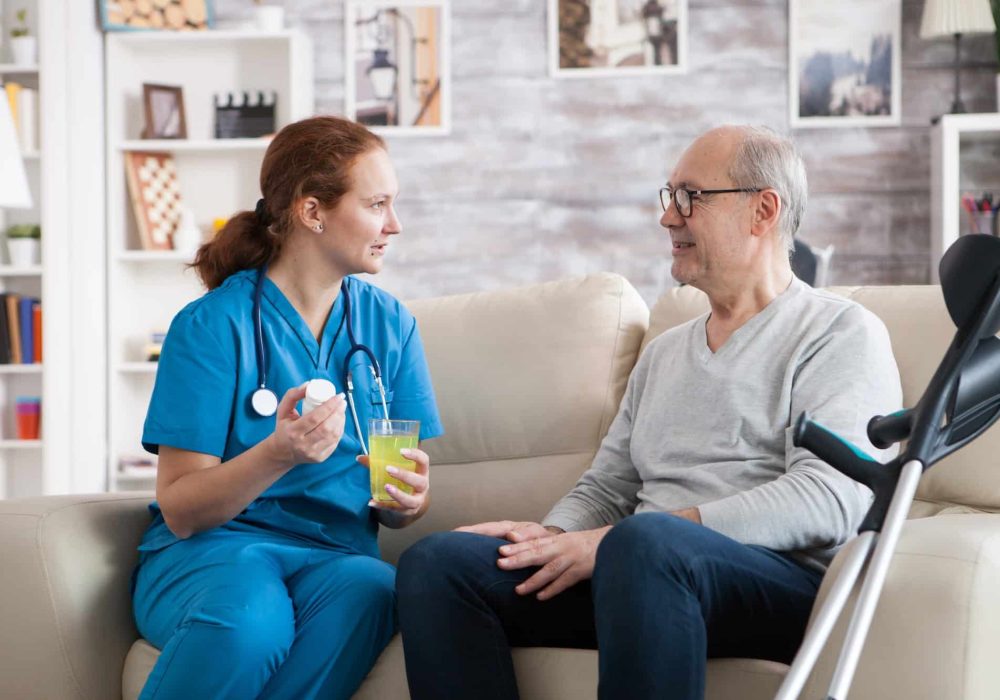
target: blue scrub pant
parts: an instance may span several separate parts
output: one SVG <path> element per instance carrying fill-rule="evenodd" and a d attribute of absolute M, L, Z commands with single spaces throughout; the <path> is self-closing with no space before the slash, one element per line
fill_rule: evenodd
<path fill-rule="evenodd" d="M 138 630 L 146 640 L 162 651 L 140 695 L 140 700 L 162 700 L 203 698 L 245 700 L 255 698 L 300 700 L 350 698 L 395 632 L 394 568 L 379 559 L 325 549 L 271 533 L 248 533 L 214 529 L 142 556 L 136 576 L 133 603 Z"/>
<path fill-rule="evenodd" d="M 706 658 L 734 656 L 789 661 L 801 640 L 822 575 L 766 548 L 743 545 L 712 530 L 668 514 L 639 514 L 625 519 L 610 531 L 599 546 L 592 581 L 583 581 L 545 602 L 515 593 L 513 588 L 538 570 L 504 571 L 495 565 L 502 540 L 469 533 L 438 533 L 421 540 L 401 556 L 397 580 L 399 615 L 412 700 L 514 699 L 519 696 L 509 647 L 539 646 L 599 649 L 599 698 L 699 700 L 704 697 Z"/>

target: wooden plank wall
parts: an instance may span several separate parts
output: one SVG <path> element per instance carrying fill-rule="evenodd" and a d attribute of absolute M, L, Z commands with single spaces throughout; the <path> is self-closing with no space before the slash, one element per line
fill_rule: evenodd
<path fill-rule="evenodd" d="M 560 80 L 547 76 L 545 0 L 452 0 L 453 133 L 449 137 L 390 138 L 390 150 L 403 185 L 399 208 L 405 229 L 377 282 L 404 299 L 497 288 L 608 269 L 626 276 L 650 304 L 671 283 L 668 238 L 658 224 L 656 192 L 680 152 L 698 133 L 723 122 L 760 123 L 787 132 L 787 0 L 690 0 L 688 75 Z M 929 120 L 952 103 L 951 42 L 918 39 L 922 0 L 903 0 L 903 123 L 900 128 L 798 129 L 794 135 L 806 159 L 811 183 L 811 199 L 800 235 L 812 244 L 835 245 L 832 284 L 926 283 L 929 279 L 930 154 Z M 307 30 L 315 44 L 317 112 L 341 113 L 343 101 L 343 4 L 341 0 L 286 0 L 287 24 Z M 964 41 L 963 97 L 970 111 L 996 110 L 994 37 L 977 35 Z M 225 24 L 248 16 L 252 5 L 244 0 L 217 0 L 217 16 Z M 999 169 L 996 148 L 969 154 L 982 173 Z"/>

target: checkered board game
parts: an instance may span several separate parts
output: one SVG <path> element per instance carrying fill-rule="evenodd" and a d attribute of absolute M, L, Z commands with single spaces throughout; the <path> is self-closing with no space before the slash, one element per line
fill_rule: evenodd
<path fill-rule="evenodd" d="M 169 250 L 173 248 L 173 236 L 181 216 L 181 195 L 174 162 L 170 153 L 129 152 L 125 154 L 129 191 L 141 243 L 145 250 Z"/>

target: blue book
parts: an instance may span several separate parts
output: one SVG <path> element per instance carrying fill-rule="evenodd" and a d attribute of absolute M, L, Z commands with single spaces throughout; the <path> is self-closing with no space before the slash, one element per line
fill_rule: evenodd
<path fill-rule="evenodd" d="M 19 314 L 22 356 L 22 364 L 29 364 L 33 363 L 34 354 L 33 349 L 33 316 L 32 305 L 36 300 L 29 297 L 22 297 L 19 301 Z"/>

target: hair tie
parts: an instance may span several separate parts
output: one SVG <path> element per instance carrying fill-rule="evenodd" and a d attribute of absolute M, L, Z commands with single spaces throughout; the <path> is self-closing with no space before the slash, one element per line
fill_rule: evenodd
<path fill-rule="evenodd" d="M 270 218 L 267 211 L 264 198 L 260 198 L 257 202 L 254 212 L 259 223 L 263 226 L 268 226 Z"/>

